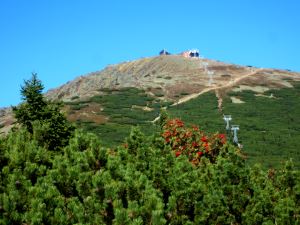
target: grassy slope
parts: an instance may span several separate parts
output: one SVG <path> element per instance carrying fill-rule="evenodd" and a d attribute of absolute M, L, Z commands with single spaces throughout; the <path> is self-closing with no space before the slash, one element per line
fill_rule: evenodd
<path fill-rule="evenodd" d="M 233 119 L 232 124 L 240 124 L 239 139 L 242 144 L 247 155 L 250 163 L 260 162 L 266 167 L 276 167 L 284 160 L 292 158 L 299 169 L 300 167 L 300 83 L 294 83 L 295 89 L 288 88 L 269 91 L 264 94 L 269 97 L 272 93 L 275 98 L 271 98 L 260 96 L 255 96 L 255 93 L 251 91 L 245 91 L 238 93 L 232 92 L 223 100 L 223 113 L 232 115 Z M 198 124 L 204 129 L 212 132 L 217 131 L 224 132 L 225 125 L 222 120 L 222 115 L 218 112 L 215 95 L 212 93 L 208 93 L 191 101 L 169 110 L 173 116 L 177 116 L 190 123 Z M 243 104 L 235 104 L 230 101 L 230 96 L 235 96 L 246 102 Z"/>
<path fill-rule="evenodd" d="M 295 89 L 288 88 L 277 90 L 272 90 L 265 93 L 266 96 L 273 94 L 275 98 L 271 98 L 255 96 L 255 93 L 249 91 L 245 91 L 241 93 L 233 93 L 236 95 L 238 94 L 241 99 L 247 103 L 243 104 L 232 104 L 228 96 L 224 103 L 224 112 L 227 114 L 232 114 L 235 123 L 241 126 L 240 138 L 245 147 L 245 151 L 249 154 L 250 161 L 256 162 L 260 162 L 268 167 L 276 167 L 281 161 L 292 157 L 298 168 L 300 168 L 300 87 L 300 83 L 294 83 Z"/>
<path fill-rule="evenodd" d="M 255 96 L 255 93 L 251 91 L 244 91 L 239 93 L 233 92 L 229 93 L 223 102 L 223 113 L 218 112 L 216 95 L 211 92 L 200 96 L 197 98 L 183 104 L 168 108 L 169 114 L 173 117 L 178 117 L 187 123 L 199 125 L 204 130 L 210 132 L 225 132 L 225 125 L 222 117 L 222 113 L 232 115 L 233 119 L 232 123 L 240 125 L 239 138 L 244 147 L 244 150 L 249 157 L 249 163 L 260 162 L 266 167 L 277 167 L 282 161 L 291 157 L 299 169 L 300 166 L 300 83 L 295 83 L 295 89 L 289 88 L 269 91 L 264 94 L 267 96 L 273 94 L 276 98 L 271 98 Z M 78 125 L 86 130 L 94 132 L 99 135 L 104 145 L 109 146 L 114 146 L 123 142 L 123 139 L 129 134 L 131 126 L 139 125 L 146 134 L 150 134 L 157 128 L 150 122 L 158 115 L 160 107 L 170 104 L 160 102 L 159 99 L 148 96 L 143 91 L 132 88 L 129 88 L 118 91 L 106 91 L 105 96 L 96 96 L 85 102 L 77 102 L 73 107 L 82 107 L 91 102 L 95 102 L 103 106 L 104 110 L 98 113 L 109 116 L 108 122 L 100 125 L 89 121 L 79 121 Z M 230 96 L 236 96 L 246 102 L 243 104 L 235 104 L 231 102 Z M 154 109 L 149 112 L 139 108 L 132 108 L 132 105 L 147 106 Z"/>
<path fill-rule="evenodd" d="M 97 103 L 103 107 L 103 110 L 97 113 L 108 116 L 109 118 L 108 123 L 96 124 L 90 121 L 77 121 L 78 126 L 88 131 L 91 131 L 97 134 L 101 138 L 103 145 L 112 147 L 122 143 L 125 137 L 129 135 L 132 126 L 138 125 L 147 134 L 151 134 L 155 130 L 155 126 L 151 122 L 154 118 L 158 116 L 161 107 L 171 104 L 167 102 L 163 102 L 153 97 L 147 95 L 144 91 L 133 88 L 125 88 L 118 91 L 114 91 L 104 90 L 106 95 L 99 96 L 95 96 L 84 102 L 76 102 L 76 104 L 72 103 L 72 108 L 74 109 L 84 107 L 91 103 Z M 152 109 L 152 111 L 146 111 L 141 108 L 146 106 Z"/>

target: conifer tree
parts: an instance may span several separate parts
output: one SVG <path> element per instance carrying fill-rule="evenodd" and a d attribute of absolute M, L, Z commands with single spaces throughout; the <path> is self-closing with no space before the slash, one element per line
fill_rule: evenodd
<path fill-rule="evenodd" d="M 26 127 L 27 130 L 36 137 L 39 142 L 44 145 L 51 150 L 56 150 L 66 145 L 73 132 L 74 128 L 67 120 L 63 113 L 61 111 L 61 103 L 52 102 L 46 99 L 45 98 L 42 93 L 44 87 L 42 83 L 38 78 L 36 73 L 33 73 L 31 79 L 24 81 L 24 85 L 21 88 L 21 94 L 23 102 L 18 106 L 12 108 L 18 123 Z M 37 126 L 34 129 L 34 124 Z"/>
<path fill-rule="evenodd" d="M 24 101 L 21 105 L 17 107 L 13 107 L 13 112 L 15 113 L 15 117 L 17 120 L 17 122 L 25 126 L 30 133 L 31 133 L 33 132 L 32 127 L 32 122 L 36 120 L 42 120 L 44 116 L 43 117 L 43 113 L 47 104 L 42 94 L 44 87 L 40 80 L 37 78 L 37 74 L 33 72 L 31 79 L 29 80 L 25 80 L 24 82 L 24 86 L 21 86 L 21 90 L 20 91 L 21 95 L 21 99 Z"/>

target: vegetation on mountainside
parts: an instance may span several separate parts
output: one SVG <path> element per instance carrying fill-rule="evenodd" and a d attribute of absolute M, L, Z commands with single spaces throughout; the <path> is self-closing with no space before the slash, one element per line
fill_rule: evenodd
<path fill-rule="evenodd" d="M 250 91 L 234 92 L 230 92 L 223 100 L 223 112 L 219 112 L 217 104 L 217 99 L 214 93 L 210 92 L 177 106 L 167 108 L 170 115 L 174 117 L 178 117 L 190 124 L 195 124 L 200 125 L 202 129 L 212 132 L 220 131 L 225 133 L 225 124 L 222 118 L 224 114 L 231 114 L 233 119 L 231 123 L 240 125 L 240 131 L 238 132 L 239 140 L 243 146 L 243 150 L 247 155 L 248 159 L 247 162 L 251 164 L 259 161 L 266 168 L 278 168 L 283 161 L 293 158 L 297 168 L 300 168 L 300 117 L 300 82 L 294 82 L 294 88 L 286 88 L 266 91 L 263 96 L 257 96 L 255 92 Z M 241 104 L 232 103 L 230 96 L 235 96 L 245 102 Z"/>
<path fill-rule="evenodd" d="M 180 118 L 188 124 L 193 124 L 200 125 L 202 129 L 210 132 L 225 131 L 225 124 L 222 118 L 224 114 L 231 114 L 233 118 L 232 124 L 240 124 L 239 139 L 243 146 L 243 150 L 248 158 L 247 162 L 252 164 L 258 161 L 266 168 L 278 168 L 283 161 L 293 158 L 297 168 L 300 168 L 300 141 L 300 123 L 299 119 L 300 111 L 300 82 L 294 82 L 294 88 L 286 88 L 275 90 L 266 91 L 263 96 L 257 96 L 253 91 L 229 92 L 227 97 L 223 98 L 223 110 L 221 113 L 218 109 L 215 93 L 209 92 L 189 101 L 179 105 L 168 107 L 167 111 L 171 116 Z M 84 129 L 93 132 L 101 137 L 102 143 L 106 146 L 116 146 L 122 143 L 125 137 L 129 135 L 131 125 L 139 125 L 143 132 L 150 134 L 158 129 L 150 121 L 157 117 L 161 106 L 169 106 L 171 102 L 162 102 L 154 97 L 146 95 L 144 91 L 132 88 L 115 91 L 105 90 L 106 95 L 100 96 L 96 96 L 87 101 L 81 102 L 71 102 L 72 107 L 79 107 L 83 108 L 94 102 L 98 103 L 103 109 L 97 113 L 109 117 L 108 121 L 102 124 L 97 124 L 91 121 L 78 121 L 78 125 Z M 246 103 L 240 104 L 232 103 L 230 96 L 238 97 Z M 147 105 L 152 111 L 143 110 Z"/>
<path fill-rule="evenodd" d="M 123 88 L 119 90 L 112 90 L 102 89 L 103 95 L 93 97 L 84 101 L 70 102 L 66 104 L 71 106 L 71 113 L 74 113 L 74 109 L 78 110 L 86 108 L 91 104 L 98 104 L 97 114 L 109 117 L 106 123 L 97 124 L 91 120 L 77 120 L 77 126 L 101 136 L 102 141 L 105 146 L 115 146 L 121 144 L 125 137 L 129 135 L 132 126 L 139 125 L 142 131 L 149 135 L 155 130 L 155 126 L 151 122 L 155 117 L 159 116 L 160 107 L 170 106 L 171 102 L 162 101 L 154 97 L 147 95 L 145 91 L 134 88 Z"/>
<path fill-rule="evenodd" d="M 276 90 L 270 90 L 264 93 L 264 96 L 256 96 L 256 93 L 249 91 L 245 91 L 238 93 L 231 93 L 231 95 L 236 95 L 246 103 L 242 104 L 234 104 L 230 101 L 229 97 L 225 99 L 223 103 L 224 107 L 224 113 L 230 113 L 234 119 L 233 123 L 240 125 L 241 131 L 239 135 L 244 146 L 244 150 L 249 156 L 250 163 L 259 162 L 268 167 L 275 167 L 284 161 L 292 157 L 298 169 L 300 168 L 300 117 L 300 82 L 298 82 L 294 84 L 294 88 L 287 88 Z"/>
<path fill-rule="evenodd" d="M 145 137 L 138 129 L 133 129 L 125 144 L 115 149 L 103 148 L 97 138 L 91 134 L 86 134 L 76 131 L 75 135 L 61 152 L 52 152 L 39 145 L 33 136 L 23 128 L 10 134 L 7 138 L 1 140 L 1 162 L 3 166 L 1 172 L 1 213 L 0 224 L 73 224 L 77 223 L 92 224 L 233 224 L 295 224 L 299 223 L 300 207 L 299 203 L 300 189 L 299 173 L 294 171 L 291 161 L 287 163 L 285 167 L 277 171 L 273 170 L 266 172 L 258 167 L 247 167 L 244 160 L 233 146 L 227 144 L 218 146 L 218 154 L 214 155 L 214 160 L 210 160 L 209 156 L 196 154 L 197 163 L 193 160 L 189 161 L 189 155 L 179 154 L 158 134 L 152 137 Z M 198 143 L 203 143 L 203 149 L 207 142 L 200 139 Z M 181 141 L 186 140 L 183 136 Z"/>
<path fill-rule="evenodd" d="M 0 138 L 0 224 L 145 224 L 300 224 L 300 173 L 295 170 L 291 161 L 286 162 L 285 166 L 277 170 L 265 171 L 258 166 L 248 167 L 240 150 L 226 142 L 226 137 L 222 134 L 209 135 L 197 126 L 188 127 L 179 119 L 169 120 L 164 112 L 159 123 L 158 131 L 147 137 L 139 129 L 133 128 L 123 145 L 113 148 L 104 148 L 96 135 L 78 130 L 68 140 L 66 146 L 61 146 L 61 141 L 53 142 L 54 146 L 45 145 L 36 134 L 48 131 L 49 127 L 41 125 L 35 114 L 30 114 L 35 121 L 27 120 L 31 129 L 26 126 L 14 129 L 5 137 Z M 26 102 L 30 108 L 40 98 L 35 98 L 33 102 Z M 17 111 L 20 117 L 27 115 L 28 111 Z M 49 121 L 57 122 L 53 113 Z"/>
<path fill-rule="evenodd" d="M 51 126 L 44 126 L 38 111 L 36 116 L 31 107 L 40 102 L 39 91 L 33 91 L 33 101 L 25 101 L 22 109 L 29 109 L 22 111 L 15 108 L 18 116 L 31 115 L 22 126 L 13 130 L 5 137 L 0 138 L 0 224 L 150 224 L 300 224 L 300 175 L 291 161 L 286 162 L 285 166 L 277 170 L 272 169 L 265 171 L 258 166 L 248 166 L 240 150 L 227 142 L 224 134 L 209 135 L 197 126 L 188 127 L 179 119 L 169 119 L 163 111 L 159 124 L 158 131 L 147 137 L 139 129 L 133 128 L 123 145 L 113 148 L 102 147 L 101 140 L 93 134 L 76 130 L 74 135 L 68 137 L 63 147 L 60 140 L 56 139 L 57 146 L 53 147 L 42 142 L 40 134 L 44 134 L 53 126 L 57 124 L 56 115 L 50 114 L 46 121 Z M 39 90 L 36 75 L 26 84 L 24 89 Z M 45 106 L 41 108 L 42 112 L 47 112 L 49 102 L 45 102 Z M 29 124 L 30 129 L 24 124 Z"/>
<path fill-rule="evenodd" d="M 222 114 L 218 111 L 217 98 L 213 92 L 208 92 L 194 99 L 192 99 L 184 103 L 170 107 L 167 110 L 171 117 L 179 117 L 184 121 L 189 124 L 196 124 L 201 126 L 201 128 L 209 132 L 213 132 L 222 131 L 224 128 L 224 122 L 222 118 Z"/>

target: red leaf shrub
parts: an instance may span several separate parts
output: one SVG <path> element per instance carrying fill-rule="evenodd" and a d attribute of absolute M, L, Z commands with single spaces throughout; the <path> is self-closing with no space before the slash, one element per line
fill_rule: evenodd
<path fill-rule="evenodd" d="M 167 121 L 163 127 L 162 135 L 165 140 L 166 144 L 170 145 L 177 158 L 181 155 L 186 155 L 192 163 L 196 165 L 200 163 L 201 157 L 206 157 L 212 162 L 214 162 L 219 153 L 221 148 L 226 142 L 226 134 L 215 134 L 209 135 L 204 133 L 204 131 L 200 130 L 198 126 L 193 125 L 191 128 L 185 127 L 184 122 L 177 118 Z"/>

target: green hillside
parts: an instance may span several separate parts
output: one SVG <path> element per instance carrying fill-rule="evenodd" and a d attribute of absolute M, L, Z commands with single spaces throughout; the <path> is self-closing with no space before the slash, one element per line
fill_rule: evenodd
<path fill-rule="evenodd" d="M 265 91 L 264 96 L 255 96 L 256 93 L 251 91 L 235 92 L 230 92 L 223 102 L 223 113 L 232 115 L 233 119 L 232 124 L 236 124 L 240 125 L 240 130 L 238 134 L 240 142 L 244 145 L 243 149 L 248 156 L 250 163 L 259 162 L 268 167 L 277 167 L 284 160 L 292 158 L 299 169 L 300 165 L 300 107 L 300 83 L 295 83 L 293 88 L 286 88 L 278 90 Z M 197 124 L 210 131 L 225 131 L 225 126 L 222 119 L 222 116 L 218 110 L 214 93 L 208 93 L 193 100 L 173 108 L 168 109 L 172 115 L 179 117 L 186 121 Z M 235 96 L 244 101 L 246 103 L 240 104 L 232 103 L 230 96 Z M 274 98 L 264 97 L 269 96 L 272 94 Z"/>
<path fill-rule="evenodd" d="M 219 112 L 217 105 L 217 99 L 214 92 L 209 92 L 187 102 L 176 106 L 170 106 L 171 102 L 165 102 L 161 100 L 156 96 L 149 96 L 144 91 L 133 88 L 122 89 L 113 91 L 109 90 L 104 90 L 105 94 L 101 96 L 96 96 L 84 101 L 80 101 L 69 103 L 74 109 L 78 109 L 86 107 L 92 103 L 96 103 L 104 109 L 97 114 L 109 116 L 108 121 L 98 124 L 92 121 L 82 120 L 77 121 L 78 126 L 88 131 L 92 131 L 99 136 L 103 144 L 107 146 L 116 145 L 122 143 L 125 137 L 129 134 L 131 126 L 139 125 L 146 134 L 150 134 L 157 129 L 151 121 L 159 115 L 160 108 L 167 106 L 168 113 L 173 117 L 178 117 L 190 124 L 195 124 L 210 132 L 225 131 L 225 125 L 222 118 L 223 114 L 231 114 L 233 118 L 232 124 L 240 124 L 239 139 L 248 158 L 248 163 L 260 162 L 266 167 L 277 167 L 284 160 L 292 158 L 299 169 L 300 165 L 300 117 L 300 82 L 294 82 L 294 88 L 286 88 L 275 90 L 271 90 L 264 93 L 264 96 L 256 96 L 256 93 L 251 91 L 233 92 L 229 92 L 223 101 L 223 112 Z M 230 97 L 237 97 L 246 103 L 240 104 L 232 103 Z M 144 110 L 143 107 L 148 107 L 151 111 Z"/>
<path fill-rule="evenodd" d="M 93 132 L 101 138 L 101 142 L 106 146 L 114 146 L 123 143 L 125 137 L 129 135 L 132 126 L 139 125 L 142 131 L 150 135 L 157 127 L 151 122 L 155 117 L 159 116 L 160 108 L 165 107 L 172 103 L 160 100 L 156 97 L 149 96 L 144 91 L 134 88 L 124 88 L 120 90 L 101 90 L 105 93 L 100 96 L 96 96 L 84 101 L 78 101 L 66 103 L 67 105 L 71 106 L 71 110 L 68 115 L 74 114 L 76 110 L 84 109 L 86 107 L 92 104 L 98 104 L 98 109 L 97 114 L 100 115 L 108 116 L 108 121 L 104 123 L 96 123 L 91 120 L 77 120 L 77 125 L 87 131 Z M 148 107 L 150 110 L 144 110 L 143 107 Z M 103 107 L 102 112 L 99 108 Z"/>

